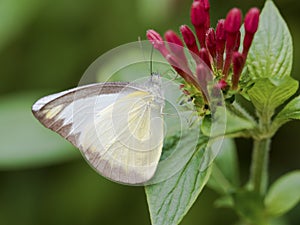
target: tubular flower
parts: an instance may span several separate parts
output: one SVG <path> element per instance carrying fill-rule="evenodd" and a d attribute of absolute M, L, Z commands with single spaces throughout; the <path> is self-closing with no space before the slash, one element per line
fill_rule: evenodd
<path fill-rule="evenodd" d="M 260 11 L 256 8 L 251 8 L 247 13 L 244 20 L 244 39 L 241 41 L 241 36 L 242 14 L 240 9 L 234 8 L 229 11 L 225 19 L 220 19 L 217 24 L 215 29 L 210 26 L 210 5 L 208 0 L 194 0 L 191 7 L 190 14 L 190 18 L 195 32 L 187 25 L 180 26 L 180 32 L 182 36 L 182 40 L 174 31 L 169 30 L 164 35 L 166 42 L 163 39 L 155 30 L 147 30 L 147 38 L 152 44 L 166 59 L 181 77 L 185 80 L 184 89 L 185 94 L 192 95 L 193 91 L 187 91 L 186 87 L 190 85 L 204 95 L 206 91 L 207 80 L 207 71 L 205 74 L 203 66 L 206 65 L 212 75 L 211 76 L 215 83 L 215 87 L 225 91 L 232 90 L 235 94 L 239 89 L 239 82 L 253 38 L 258 28 Z M 195 62 L 195 68 L 190 68 L 191 63 L 189 61 L 185 51 L 182 49 L 186 46 Z M 242 42 L 242 48 L 239 47 Z"/>
<path fill-rule="evenodd" d="M 206 35 L 206 47 L 208 50 L 212 58 L 215 59 L 216 57 L 216 39 L 215 32 L 213 28 L 209 28 Z"/>
<path fill-rule="evenodd" d="M 224 28 L 227 35 L 226 36 L 226 54 L 225 63 L 223 68 L 223 72 L 225 79 L 227 78 L 230 67 L 230 63 L 231 65 L 233 51 L 236 47 L 237 40 L 241 23 L 242 14 L 240 10 L 236 8 L 234 8 L 229 11 L 225 20 Z"/>

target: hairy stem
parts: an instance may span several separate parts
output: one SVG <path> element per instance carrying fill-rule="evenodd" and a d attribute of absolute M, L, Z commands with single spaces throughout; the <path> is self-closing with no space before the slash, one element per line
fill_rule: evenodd
<path fill-rule="evenodd" d="M 253 189 L 256 192 L 262 195 L 265 193 L 267 184 L 268 176 L 268 169 L 269 153 L 271 140 L 270 138 L 267 138 L 259 140 L 254 140 L 251 169 L 250 180 L 250 185 Z"/>

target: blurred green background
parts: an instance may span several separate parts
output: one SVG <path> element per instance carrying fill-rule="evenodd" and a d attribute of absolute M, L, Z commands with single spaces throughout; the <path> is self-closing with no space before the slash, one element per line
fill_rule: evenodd
<path fill-rule="evenodd" d="M 76 86 L 85 69 L 99 56 L 109 50 L 123 44 L 145 38 L 146 29 L 154 28 L 161 33 L 170 28 L 176 30 L 182 24 L 189 24 L 189 10 L 192 0 L 129 0 L 125 1 L 83 0 L 0 0 L 0 225 L 67 224 L 108 224 L 112 225 L 129 224 L 150 224 L 143 187 L 128 187 L 113 183 L 97 175 L 82 158 L 77 150 L 59 136 L 42 127 L 31 115 L 31 104 L 41 96 Z M 283 127 L 275 137 L 272 146 L 270 169 L 272 180 L 290 170 L 299 168 L 300 122 L 294 122 Z M 181 225 L 198 224 L 208 225 L 223 224 L 233 224 L 236 219 L 235 215 L 228 209 L 215 209 L 213 203 L 217 196 L 207 188 L 200 196 L 190 212 L 183 221 Z M 276 2 L 288 24 L 294 40 L 294 64 L 293 77 L 300 80 L 300 35 L 300 2 L 295 0 L 277 0 Z M 211 4 L 212 25 L 216 24 L 217 19 L 225 16 L 227 11 L 234 6 L 241 8 L 245 14 L 249 7 L 255 6 L 262 7 L 264 1 L 213 0 Z M 242 180 L 247 180 L 251 146 L 251 142 L 247 140 L 238 140 L 240 163 L 242 171 Z M 298 206 L 287 215 L 286 224 L 300 224 L 300 207 Z"/>

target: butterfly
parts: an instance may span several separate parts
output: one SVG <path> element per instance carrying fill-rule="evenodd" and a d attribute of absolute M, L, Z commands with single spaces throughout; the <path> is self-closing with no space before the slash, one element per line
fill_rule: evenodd
<path fill-rule="evenodd" d="M 85 85 L 41 98 L 32 107 L 32 111 L 35 117 L 46 127 L 54 131 L 70 142 L 79 149 L 86 160 L 99 174 L 109 179 L 120 183 L 134 185 L 143 184 L 150 180 L 154 175 L 161 156 L 164 136 L 164 122 L 163 118 L 164 100 L 161 85 L 161 78 L 159 74 L 152 74 L 150 78 L 145 82 L 141 83 L 127 82 L 110 82 Z"/>

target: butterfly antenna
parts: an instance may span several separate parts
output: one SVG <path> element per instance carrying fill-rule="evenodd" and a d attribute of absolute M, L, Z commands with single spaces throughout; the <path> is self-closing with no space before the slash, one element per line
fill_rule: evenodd
<path fill-rule="evenodd" d="M 143 57 L 143 58 L 146 62 L 146 58 L 144 53 L 143 48 L 141 37 L 138 37 L 138 40 L 140 47 Z"/>
<path fill-rule="evenodd" d="M 150 66 L 149 64 L 150 68 L 150 73 L 152 76 L 153 72 L 153 54 L 154 48 L 153 50 L 153 45 L 151 45 L 150 60 Z"/>

